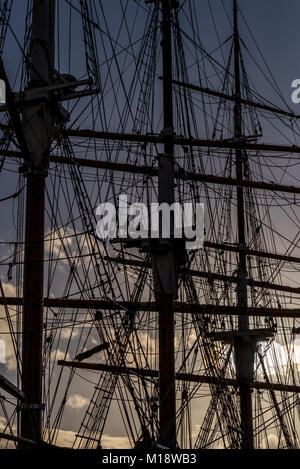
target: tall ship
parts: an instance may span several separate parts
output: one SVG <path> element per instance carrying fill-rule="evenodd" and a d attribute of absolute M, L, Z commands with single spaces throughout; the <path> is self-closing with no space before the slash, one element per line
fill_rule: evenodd
<path fill-rule="evenodd" d="M 148 451 L 152 449 L 299 449 L 300 388 L 299 185 L 300 121 L 291 102 L 287 103 L 243 10 L 244 1 L 232 0 L 0 0 L 0 140 L 1 220 L 0 243 L 0 448 L 67 448 L 80 449 L 130 448 Z M 187 234 L 176 236 L 172 215 L 169 235 L 145 236 L 141 220 L 126 219 L 123 230 L 105 238 L 96 230 L 107 206 L 118 208 L 113 223 L 120 224 L 120 200 L 124 209 L 146 207 L 149 215 L 152 204 L 205 209 L 200 225 L 192 218 L 191 231 L 201 230 L 201 245 L 191 244 Z"/>

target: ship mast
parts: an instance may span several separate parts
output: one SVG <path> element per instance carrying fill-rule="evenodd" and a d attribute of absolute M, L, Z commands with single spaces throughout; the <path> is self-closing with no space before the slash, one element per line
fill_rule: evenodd
<path fill-rule="evenodd" d="M 176 447 L 176 401 L 175 378 L 174 347 L 174 321 L 173 300 L 177 295 L 177 280 L 174 247 L 171 240 L 165 239 L 159 239 L 158 245 L 152 248 L 152 257 L 154 274 L 156 278 L 155 293 L 158 306 L 159 344 L 159 404 L 160 426 L 160 438 L 162 443 L 170 447 Z M 171 22 L 172 8 L 170 0 L 161 0 L 162 14 L 162 55 L 163 77 L 163 110 L 164 124 L 163 133 L 165 140 L 163 154 L 159 155 L 158 170 L 158 204 L 166 203 L 170 205 L 174 202 L 174 180 L 173 157 L 174 153 L 173 136 L 173 106 L 172 73 L 172 29 Z"/>
<path fill-rule="evenodd" d="M 253 305 L 248 298 L 248 288 L 255 287 L 299 294 L 299 289 L 293 287 L 251 278 L 251 273 L 247 266 L 247 255 L 283 261 L 300 263 L 299 257 L 250 249 L 246 227 L 247 194 L 243 188 L 278 191 L 299 194 L 300 188 L 261 181 L 253 181 L 246 177 L 247 150 L 300 152 L 300 147 L 248 143 L 242 119 L 243 105 L 289 116 L 289 112 L 244 99 L 242 83 L 244 77 L 238 23 L 238 2 L 233 0 L 233 66 L 234 96 L 172 80 L 172 21 L 173 8 L 177 6 L 177 0 L 145 0 L 146 3 L 156 3 L 161 15 L 162 48 L 163 126 L 161 134 L 132 134 L 69 129 L 64 134 L 69 137 L 81 137 L 125 142 L 154 143 L 162 148 L 162 153 L 158 155 L 158 167 L 153 167 L 93 159 L 75 158 L 71 160 L 67 156 L 49 155 L 55 120 L 61 119 L 59 100 L 60 93 L 56 96 L 51 92 L 67 85 L 53 84 L 54 51 L 55 0 L 33 0 L 31 44 L 29 58 L 29 82 L 16 108 L 8 101 L 8 107 L 21 152 L 10 152 L 10 156 L 25 159 L 24 170 L 27 184 L 23 298 L 1 297 L 0 305 L 23 305 L 22 380 L 22 391 L 0 376 L 0 386 L 18 398 L 21 418 L 20 442 L 42 441 L 42 370 L 43 307 L 71 309 L 102 310 L 154 312 L 158 315 L 159 346 L 158 369 L 144 368 L 137 363 L 136 367 L 127 367 L 125 362 L 89 363 L 80 360 L 100 350 L 101 345 L 76 356 L 74 361 L 59 361 L 57 365 L 129 376 L 134 373 L 134 379 L 147 377 L 158 380 L 159 400 L 159 431 L 158 442 L 170 448 L 176 448 L 176 382 L 229 386 L 239 390 L 239 404 L 240 420 L 233 429 L 230 419 L 224 419 L 224 430 L 233 433 L 242 449 L 254 449 L 252 389 L 269 391 L 277 417 L 288 447 L 293 447 L 293 441 L 275 392 L 299 393 L 300 387 L 293 383 L 271 382 L 261 356 L 264 381 L 254 381 L 254 360 L 258 341 L 266 340 L 273 334 L 272 329 L 250 329 L 249 317 L 283 317 L 294 319 L 300 317 L 300 309 L 262 307 Z M 237 253 L 237 276 L 195 269 L 182 269 L 185 253 L 183 240 L 175 240 L 171 222 L 169 239 L 163 238 L 161 231 L 158 239 L 141 240 L 139 246 L 151 253 L 152 265 L 143 259 L 119 258 L 105 258 L 113 262 L 153 270 L 155 302 L 133 301 L 115 301 L 95 297 L 87 298 L 81 297 L 43 298 L 45 199 L 45 182 L 49 161 L 67 166 L 74 162 L 79 166 L 137 174 L 143 174 L 158 178 L 158 203 L 170 206 L 175 202 L 175 179 L 236 187 L 237 246 L 206 240 L 203 247 Z M 237 324 L 233 330 L 213 331 L 214 340 L 232 344 L 235 358 L 236 380 L 216 373 L 175 372 L 174 336 L 174 311 L 184 314 L 215 316 L 237 316 Z M 201 140 L 176 136 L 174 132 L 173 89 L 174 84 L 234 102 L 234 134 L 232 140 Z M 232 178 L 174 170 L 175 145 L 181 146 L 185 143 L 193 147 L 226 148 L 234 157 L 236 177 Z M 235 306 L 176 301 L 178 294 L 178 276 L 185 271 L 192 277 L 229 282 L 237 285 Z M 97 437 L 82 435 L 86 439 L 99 443 L 98 430 Z M 17 108 L 22 112 L 23 122 L 19 125 Z M 84 90 L 75 96 L 91 94 L 94 90 Z M 62 98 L 73 99 L 76 93 L 72 93 Z M 0 57 L 0 76 L 4 74 Z M 69 87 L 77 86 L 79 82 L 73 82 Z"/>
<path fill-rule="evenodd" d="M 30 52 L 29 84 L 25 92 L 25 104 L 23 110 L 23 129 L 29 152 L 29 160 L 25 168 L 25 174 L 27 178 L 26 220 L 25 239 L 24 277 L 23 290 L 24 299 L 23 314 L 22 374 L 22 387 L 27 400 L 21 409 L 21 437 L 36 441 L 41 440 L 42 426 L 42 358 L 43 308 L 44 261 L 44 223 L 45 201 L 45 178 L 47 174 L 53 119 L 50 107 L 49 92 L 42 89 L 51 83 L 52 74 L 54 66 L 54 42 L 55 0 L 34 0 L 32 14 L 32 34 Z"/>
<path fill-rule="evenodd" d="M 242 449 L 253 449 L 252 400 L 250 383 L 253 381 L 254 371 L 254 344 L 249 335 L 249 319 L 248 315 L 238 315 L 238 332 L 235 338 L 235 349 L 236 369 L 237 379 L 239 383 L 240 405 L 242 444 Z M 245 310 L 248 306 L 247 291 L 246 239 L 245 234 L 244 194 L 244 189 L 241 185 L 236 188 L 237 202 L 237 220 L 238 236 L 239 256 L 237 288 L 237 307 Z M 240 66 L 240 47 L 238 25 L 238 17 L 237 0 L 233 0 L 234 30 L 234 70 L 235 92 L 234 121 L 234 139 L 238 144 L 241 140 L 243 135 L 242 124 L 241 93 Z M 235 151 L 236 178 L 242 181 L 244 176 L 244 154 L 243 150 L 237 147 Z"/>

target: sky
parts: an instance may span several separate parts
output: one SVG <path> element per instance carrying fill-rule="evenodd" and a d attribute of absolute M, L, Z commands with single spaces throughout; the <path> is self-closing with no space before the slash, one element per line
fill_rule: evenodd
<path fill-rule="evenodd" d="M 300 104 L 296 105 L 291 102 L 291 84 L 294 79 L 300 78 L 300 29 L 299 25 L 300 11 L 300 0 L 240 0 L 239 5 L 257 43 L 287 103 L 295 113 L 300 113 Z M 221 37 L 225 38 L 231 34 L 230 22 L 226 17 L 220 0 L 196 0 L 196 6 L 199 13 L 200 35 L 207 50 L 213 50 L 217 43 L 216 34 L 212 21 L 207 19 L 210 14 L 209 6 L 213 9 L 218 31 Z M 8 76 L 13 83 L 20 57 L 20 53 L 16 40 L 22 43 L 24 31 L 24 19 L 26 2 L 22 0 L 15 0 L 11 20 L 11 29 L 8 33 L 7 41 L 3 56 Z M 14 239 L 15 227 L 15 218 L 12 214 L 16 215 L 16 205 L 14 199 L 6 204 L 0 204 L 0 240 L 10 241 Z M 83 65 L 83 51 L 79 21 L 75 17 L 72 34 L 72 74 L 78 77 L 84 74 Z M 253 66 L 253 62 L 247 57 L 246 62 L 250 78 L 256 81 L 256 87 L 260 94 L 266 97 L 276 104 L 282 107 L 283 103 Z M 69 413 L 66 419 L 64 431 L 72 431 L 72 419 L 80 421 L 76 410 L 72 413 L 70 409 L 84 409 L 86 406 L 83 385 L 79 395 L 74 392 L 73 397 L 69 402 Z M 1 192 L 0 199 L 16 191 L 16 178 L 15 167 L 6 166 L 7 171 L 0 175 Z M 117 37 L 117 27 L 121 12 L 121 4 L 119 0 L 104 0 L 105 8 L 112 8 L 109 17 L 109 28 L 112 33 L 113 37 Z M 63 44 L 59 64 L 57 58 L 57 69 L 60 66 L 62 72 L 67 72 L 68 53 L 66 44 Z M 67 42 L 67 28 L 62 13 L 59 29 L 61 43 Z M 244 22 L 240 17 L 240 33 L 246 44 L 251 42 L 249 33 Z M 281 139 L 267 128 L 265 141 L 269 143 Z M 112 422 L 110 429 L 113 437 L 117 434 L 118 422 Z M 231 0 L 223 0 L 229 14 L 231 13 Z M 67 5 L 63 0 L 59 0 L 63 13 L 67 11 Z M 7 256 L 8 250 L 1 246 L 1 257 Z M 262 59 L 257 50 L 255 58 L 262 65 Z M 7 266 L 1 272 L 2 278 L 6 280 Z M 13 89 L 18 90 L 18 78 Z M 121 0 L 124 6 L 126 0 Z"/>

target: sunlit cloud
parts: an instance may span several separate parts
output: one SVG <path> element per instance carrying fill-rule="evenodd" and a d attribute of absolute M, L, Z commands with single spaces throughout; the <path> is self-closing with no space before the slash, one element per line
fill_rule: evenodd
<path fill-rule="evenodd" d="M 55 362 L 59 360 L 70 360 L 70 356 L 68 352 L 66 355 L 66 353 L 59 349 L 58 349 L 51 351 L 51 356 L 50 360 Z"/>
<path fill-rule="evenodd" d="M 0 340 L 4 341 L 5 347 L 5 360 L 6 366 L 9 371 L 15 370 L 17 368 L 17 364 L 14 349 L 12 340 L 10 334 L 10 330 L 8 322 L 6 316 L 6 311 L 4 306 L 0 306 Z M 14 285 L 6 283 L 2 283 L 4 293 L 6 297 L 16 297 L 16 288 Z M 11 325 L 15 328 L 16 322 L 16 312 L 15 307 L 8 306 L 7 310 L 11 321 Z"/>
<path fill-rule="evenodd" d="M 90 400 L 84 397 L 79 394 L 75 394 L 70 396 L 69 396 L 67 400 L 66 405 L 73 409 L 74 409 L 78 410 L 88 406 Z"/>
<path fill-rule="evenodd" d="M 126 437 L 113 436 L 107 434 L 103 434 L 101 440 L 101 445 L 103 449 L 127 449 L 131 448 L 130 440 Z M 71 430 L 59 429 L 57 433 L 57 438 L 55 443 L 57 446 L 70 448 L 73 446 L 76 436 L 76 432 Z M 7 430 L 7 423 L 6 419 L 2 416 L 0 416 L 0 431 L 2 432 L 5 430 L 7 434 L 11 434 L 11 432 Z M 8 442 L 3 439 L 0 442 L 0 448 L 15 448 L 15 444 L 12 442 Z M 16 435 L 17 434 L 15 424 L 12 427 L 13 434 Z"/>
<path fill-rule="evenodd" d="M 78 337 L 78 330 L 74 328 L 62 328 L 61 330 L 60 337 L 63 339 L 69 339 L 70 337 L 75 338 L 77 335 Z"/>
<path fill-rule="evenodd" d="M 274 341 L 264 354 L 263 354 L 265 366 L 270 374 L 276 374 L 276 370 L 280 371 L 284 371 L 290 366 L 296 366 L 300 368 L 300 340 L 298 338 L 289 344 L 283 345 Z M 262 373 L 262 369 L 261 364 L 258 362 L 257 372 Z"/>
<path fill-rule="evenodd" d="M 131 447 L 130 442 L 127 437 L 121 437 L 104 434 L 101 439 L 101 445 L 103 449 L 130 449 Z M 71 431 L 63 430 L 60 429 L 58 432 L 57 445 L 64 447 L 72 447 L 75 440 L 75 432 Z"/>

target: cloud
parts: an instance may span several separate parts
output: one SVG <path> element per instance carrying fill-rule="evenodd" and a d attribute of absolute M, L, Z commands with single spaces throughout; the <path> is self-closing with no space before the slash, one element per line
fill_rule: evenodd
<path fill-rule="evenodd" d="M 110 435 L 104 434 L 101 439 L 102 449 L 130 449 L 131 447 L 130 442 L 127 437 L 112 436 Z M 60 429 L 57 436 L 56 445 L 62 447 L 72 448 L 75 438 L 76 432 L 70 430 L 66 430 Z M 12 442 L 8 442 L 3 439 L 0 442 L 0 448 L 4 448 L 8 447 L 11 448 L 15 448 L 15 444 Z M 0 415 L 0 431 L 3 432 L 6 426 L 6 419 Z M 17 434 L 15 424 L 12 428 L 15 435 Z M 7 429 L 6 433 L 10 433 Z M 82 396 L 78 396 L 83 399 Z"/>
<path fill-rule="evenodd" d="M 122 437 L 112 436 L 104 434 L 101 440 L 103 449 L 130 449 L 131 447 L 130 442 L 127 437 Z"/>
<path fill-rule="evenodd" d="M 278 439 L 277 435 L 273 434 L 270 434 L 266 437 L 268 438 L 264 440 L 262 444 L 262 449 L 278 449 Z"/>
<path fill-rule="evenodd" d="M 201 426 L 199 424 L 195 424 L 194 426 L 193 424 L 192 431 L 192 438 L 196 439 L 199 433 Z"/>
<path fill-rule="evenodd" d="M 274 341 L 270 347 L 266 351 L 264 358 L 265 365 L 268 371 L 272 375 L 276 375 L 277 370 L 286 372 L 286 370 L 290 369 L 291 364 L 298 368 L 300 371 L 300 340 L 297 339 L 287 345 L 282 345 L 279 343 Z M 262 375 L 262 367 L 259 361 L 257 371 Z"/>
<path fill-rule="evenodd" d="M 0 340 L 4 341 L 5 347 L 5 362 L 8 370 L 12 371 L 16 369 L 16 361 L 15 354 L 12 341 L 10 336 L 10 332 L 8 322 L 6 318 L 6 312 L 4 306 L 0 306 Z M 16 297 L 16 288 L 14 285 L 6 283 L 2 283 L 4 293 L 6 297 Z M 16 316 L 16 307 L 8 306 L 8 310 L 12 324 L 15 325 Z"/>
<path fill-rule="evenodd" d="M 69 339 L 71 335 L 73 339 L 74 338 L 77 336 L 78 336 L 78 330 L 74 328 L 62 328 L 61 333 L 61 338 L 64 339 Z"/>
<path fill-rule="evenodd" d="M 103 434 L 101 440 L 101 445 L 103 449 L 130 449 L 131 447 L 130 442 L 127 437 L 111 436 L 112 435 Z M 57 439 L 56 444 L 63 447 L 72 447 L 75 440 L 75 432 L 68 430 L 59 430 Z"/>
<path fill-rule="evenodd" d="M 78 410 L 84 407 L 88 406 L 90 400 L 84 397 L 79 394 L 75 394 L 70 396 L 69 396 L 67 400 L 66 405 L 74 409 Z"/>
<path fill-rule="evenodd" d="M 51 351 L 51 359 L 50 357 L 51 362 L 55 361 L 56 362 L 59 360 L 64 360 L 68 361 L 70 360 L 70 356 L 68 352 L 66 355 L 66 353 L 59 349 L 58 349 Z"/>
<path fill-rule="evenodd" d="M 75 440 L 75 432 L 66 430 L 59 429 L 61 430 L 58 430 L 58 436 L 55 444 L 59 446 L 71 448 Z"/>

